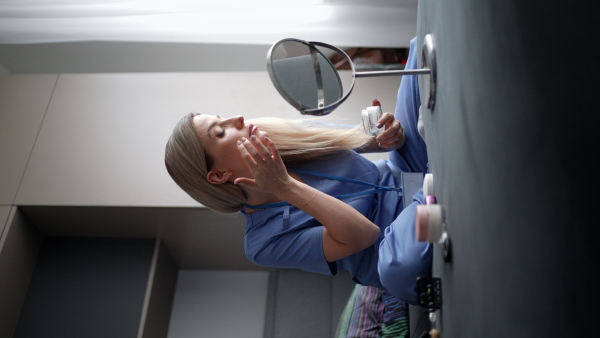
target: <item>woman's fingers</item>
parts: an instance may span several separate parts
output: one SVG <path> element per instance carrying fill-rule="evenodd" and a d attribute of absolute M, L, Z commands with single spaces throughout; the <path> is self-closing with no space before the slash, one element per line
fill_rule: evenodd
<path fill-rule="evenodd" d="M 395 119 L 392 113 L 384 113 L 380 119 L 379 118 L 377 127 L 380 128 L 384 126 L 385 124 L 386 128 L 387 129 L 388 129 L 390 124 L 393 123 L 394 119 Z"/>
<path fill-rule="evenodd" d="M 250 139 L 243 138 L 238 141 L 238 149 L 249 169 L 252 178 L 237 178 L 234 183 L 254 189 L 274 194 L 282 189 L 282 186 L 285 185 L 290 177 L 276 147 L 275 143 L 266 136 L 262 140 L 252 136 Z"/>
<path fill-rule="evenodd" d="M 383 148 L 389 150 L 398 149 L 403 146 L 406 140 L 406 136 L 401 128 L 398 133 L 392 136 L 385 139 L 378 139 L 378 144 L 379 148 Z"/>
<path fill-rule="evenodd" d="M 385 113 L 378 122 L 380 127 L 381 126 L 385 125 L 385 129 L 376 139 L 380 148 L 389 149 L 396 149 L 402 146 L 405 141 L 405 137 L 403 129 L 399 121 L 390 113 Z"/>
<path fill-rule="evenodd" d="M 403 132 L 402 126 L 398 120 L 390 113 L 385 113 L 379 121 L 379 126 L 385 125 L 385 129 L 378 137 L 378 139 L 383 140 L 390 139 Z"/>
<path fill-rule="evenodd" d="M 249 142 L 246 138 L 241 138 L 243 139 L 238 140 L 237 145 L 238 150 L 243 159 L 248 167 L 251 168 L 256 166 L 257 165 L 256 156 L 257 152 L 256 150 Z"/>
<path fill-rule="evenodd" d="M 275 164 L 275 167 L 281 166 L 285 171 L 285 167 L 274 142 L 267 137 L 262 140 L 252 134 L 251 139 L 243 138 L 238 141 L 238 149 L 247 165 L 251 168 L 258 168 L 261 163 L 268 164 Z"/>
<path fill-rule="evenodd" d="M 266 148 L 255 136 L 251 136 L 252 140 L 250 140 L 244 137 L 237 142 L 238 148 L 242 156 L 248 165 L 256 165 L 260 162 L 263 162 L 270 157 Z"/>
<path fill-rule="evenodd" d="M 385 126 L 385 130 L 380 134 L 376 138 L 379 148 L 388 149 L 390 150 L 400 148 L 405 142 L 405 137 L 403 129 L 400 123 L 394 116 L 392 113 L 384 113 L 378 121 L 377 128 L 381 128 Z M 380 105 L 379 100 L 373 100 L 372 105 Z"/>
<path fill-rule="evenodd" d="M 269 137 L 265 137 L 264 141 L 266 142 L 268 147 L 269 147 L 269 154 L 274 161 L 279 162 L 283 165 L 283 161 L 281 157 L 280 156 L 278 149 L 275 144 Z"/>
<path fill-rule="evenodd" d="M 263 142 L 258 139 L 259 138 L 254 135 L 250 137 L 252 145 L 254 145 L 255 148 L 261 159 L 264 161 L 269 160 L 267 159 L 272 159 L 271 152 L 263 143 Z"/>

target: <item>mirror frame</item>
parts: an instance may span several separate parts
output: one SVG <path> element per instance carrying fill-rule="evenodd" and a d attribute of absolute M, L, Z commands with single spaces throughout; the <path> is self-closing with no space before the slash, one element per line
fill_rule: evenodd
<path fill-rule="evenodd" d="M 304 115 L 323 116 L 329 114 L 343 103 L 351 93 L 354 87 L 355 81 L 355 70 L 353 62 L 347 54 L 339 48 L 328 44 L 313 41 L 309 41 L 293 38 L 287 38 L 278 41 L 272 45 L 267 54 L 267 69 L 272 82 L 277 90 L 284 99 Z M 350 87 L 346 89 L 342 87 L 342 95 L 340 99 L 326 106 L 310 109 L 305 109 L 299 106 L 296 100 L 295 100 L 286 93 L 275 76 L 273 68 L 273 62 L 272 58 L 274 49 L 281 44 L 288 41 L 293 41 L 301 43 L 307 46 L 311 52 L 316 52 L 328 60 L 328 58 L 315 46 L 318 46 L 333 50 L 346 58 L 351 67 L 352 75 L 352 81 Z M 333 69 L 339 74 L 332 64 Z M 343 93 L 344 89 L 347 92 Z"/>
<path fill-rule="evenodd" d="M 273 84 L 284 99 L 304 115 L 317 115 L 315 116 L 327 115 L 337 108 L 351 93 L 354 87 L 356 78 L 363 77 L 388 76 L 401 75 L 429 75 L 428 88 L 428 95 L 426 105 L 427 108 L 433 111 L 435 107 L 436 99 L 437 75 L 437 65 L 435 40 L 432 34 L 426 34 L 422 46 L 422 58 L 423 68 L 419 69 L 414 69 L 356 72 L 354 64 L 350 57 L 341 49 L 335 46 L 320 42 L 311 41 L 307 41 L 295 38 L 288 38 L 280 40 L 271 46 L 267 54 L 267 69 Z M 319 54 L 327 60 L 330 60 L 315 46 L 320 46 L 334 51 L 342 55 L 351 67 L 352 77 L 352 82 L 346 93 L 337 101 L 325 107 L 312 109 L 305 109 L 302 107 L 283 90 L 274 74 L 272 59 L 273 50 L 282 43 L 288 41 L 293 41 L 301 43 L 307 46 L 310 50 L 311 54 L 315 52 Z M 339 72 L 333 67 L 337 73 L 339 80 Z M 344 89 L 342 85 L 342 93 Z"/>

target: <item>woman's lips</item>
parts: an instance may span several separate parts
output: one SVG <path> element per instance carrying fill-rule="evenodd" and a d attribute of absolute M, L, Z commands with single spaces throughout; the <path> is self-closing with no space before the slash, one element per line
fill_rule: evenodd
<path fill-rule="evenodd" d="M 249 137 L 254 133 L 257 128 L 253 124 L 249 124 L 248 128 L 249 130 Z"/>

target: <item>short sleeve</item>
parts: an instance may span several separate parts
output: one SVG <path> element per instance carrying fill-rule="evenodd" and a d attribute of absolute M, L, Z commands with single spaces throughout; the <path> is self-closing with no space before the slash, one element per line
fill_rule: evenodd
<path fill-rule="evenodd" d="M 301 223 L 297 220 L 293 221 L 295 226 L 288 228 L 286 224 L 289 219 L 285 211 L 276 216 L 272 215 L 266 224 L 254 224 L 246 234 L 246 255 L 253 263 L 263 266 L 282 268 L 297 268 L 305 271 L 329 275 L 335 275 L 337 271 L 335 263 L 328 263 L 324 256 L 322 241 L 323 226 L 311 217 Z M 253 238 L 262 240 L 252 241 Z"/>
<path fill-rule="evenodd" d="M 329 275 L 335 275 L 335 263 L 330 264 L 325 260 L 322 244 L 322 238 L 323 226 L 312 227 L 285 233 L 279 236 L 274 237 L 256 256 L 257 264 L 275 267 L 294 268 L 298 268 L 305 271 Z"/>

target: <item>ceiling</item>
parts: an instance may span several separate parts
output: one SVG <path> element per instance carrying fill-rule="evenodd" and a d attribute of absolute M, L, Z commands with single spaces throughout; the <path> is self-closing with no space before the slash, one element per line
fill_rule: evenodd
<path fill-rule="evenodd" d="M 318 25 L 295 24 L 278 21 L 276 27 L 270 27 L 265 31 L 251 33 L 256 21 L 250 16 L 247 27 L 230 32 L 225 29 L 204 29 L 198 24 L 193 34 L 179 35 L 171 31 L 166 34 L 156 33 L 150 37 L 132 32 L 114 35 L 102 35 L 102 30 L 95 35 L 88 32 L 87 27 L 75 28 L 64 38 L 54 36 L 50 26 L 45 26 L 45 17 L 20 18 L 18 13 L 0 15 L 0 74 L 73 73 L 158 72 L 235 71 L 258 71 L 265 70 L 266 55 L 270 45 L 281 38 L 294 37 L 309 40 L 326 42 L 341 47 L 408 47 L 410 39 L 416 35 L 417 0 L 326 0 L 318 9 L 329 9 L 328 19 Z M 19 26 L 19 19 L 28 20 Z M 0 2 L 0 13 L 5 5 Z M 114 31 L 114 26 L 106 28 Z"/>

